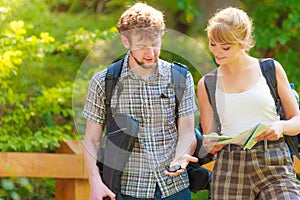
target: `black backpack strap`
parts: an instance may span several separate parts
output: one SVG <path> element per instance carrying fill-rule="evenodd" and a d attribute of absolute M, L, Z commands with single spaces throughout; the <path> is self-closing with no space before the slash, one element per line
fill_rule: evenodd
<path fill-rule="evenodd" d="M 295 144 L 293 140 L 293 137 L 299 137 L 297 136 L 292 136 L 284 135 L 284 138 L 290 149 L 298 159 L 299 161 L 300 159 L 300 155 L 298 151 L 298 148 Z"/>
<path fill-rule="evenodd" d="M 216 101 L 215 96 L 217 80 L 218 69 L 217 68 L 212 71 L 212 72 L 205 75 L 204 80 L 205 87 L 209 100 L 210 103 L 212 107 L 214 118 L 214 122 L 215 120 L 217 130 L 216 131 L 220 136 L 221 132 L 221 125 L 219 117 L 216 106 Z"/>
<path fill-rule="evenodd" d="M 276 74 L 276 70 L 274 62 L 274 60 L 270 58 L 266 59 L 259 59 L 260 66 L 262 73 L 266 80 L 273 98 L 275 102 L 277 114 L 280 116 L 280 119 L 285 119 L 284 113 L 282 109 L 280 99 L 278 94 L 277 85 Z M 300 156 L 298 152 L 298 148 L 293 141 L 292 137 L 296 137 L 294 136 L 289 136 L 285 135 L 284 137 L 286 142 L 291 150 L 294 154 L 300 161 Z"/>
<path fill-rule="evenodd" d="M 107 71 L 105 79 L 105 93 L 106 97 L 105 101 L 106 111 L 106 125 L 109 126 L 109 122 L 110 122 L 112 118 L 111 101 L 112 96 L 114 91 L 114 89 L 118 81 L 119 77 L 120 76 L 124 60 L 125 59 L 121 59 L 111 64 L 107 69 Z"/>
<path fill-rule="evenodd" d="M 265 78 L 270 89 L 271 94 L 275 102 L 277 114 L 280 116 L 280 119 L 285 119 L 283 110 L 282 109 L 280 100 L 277 89 L 276 70 L 274 62 L 274 60 L 270 58 L 266 58 L 268 59 L 259 59 L 260 66 L 262 73 Z"/>
<path fill-rule="evenodd" d="M 183 97 L 184 91 L 186 87 L 186 81 L 188 69 L 185 65 L 182 64 L 177 62 L 173 62 L 172 64 L 171 71 L 171 77 L 172 87 L 174 88 L 175 94 L 175 114 L 176 118 L 175 119 L 177 125 L 178 115 L 178 111 L 179 105 Z"/>

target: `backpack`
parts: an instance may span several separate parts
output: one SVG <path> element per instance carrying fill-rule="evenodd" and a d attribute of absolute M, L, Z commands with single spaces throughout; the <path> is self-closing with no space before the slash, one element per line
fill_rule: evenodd
<path fill-rule="evenodd" d="M 276 71 L 274 61 L 273 59 L 259 59 L 259 62 L 262 73 L 266 80 L 267 84 L 269 87 L 270 91 L 275 103 L 276 109 L 277 114 L 280 116 L 280 119 L 285 119 L 284 113 L 281 106 L 280 100 L 277 89 Z M 219 117 L 217 112 L 215 96 L 217 76 L 217 69 L 214 69 L 211 73 L 207 74 L 204 79 L 205 88 L 207 92 L 209 99 L 209 101 L 212 107 L 214 119 L 215 123 L 216 121 L 217 133 L 220 134 L 221 132 L 221 126 Z M 298 152 L 298 144 L 299 146 L 298 136 L 290 136 L 284 135 L 284 138 L 289 147 L 292 152 L 292 154 L 296 155 L 299 160 L 300 160 L 300 156 Z"/>
<path fill-rule="evenodd" d="M 200 166 L 212 160 L 213 156 L 210 157 L 206 157 L 206 160 L 199 158 L 199 163 L 190 163 L 187 167 L 187 172 L 189 177 L 190 185 L 190 189 L 193 193 L 201 190 L 208 189 L 209 191 L 209 184 L 211 180 L 211 172 L 204 168 Z M 107 72 L 105 79 L 105 92 L 106 98 L 105 102 L 106 108 L 106 121 L 107 127 L 116 125 L 111 125 L 110 121 L 113 120 L 111 106 L 111 100 L 113 93 L 115 87 L 118 82 L 118 79 L 121 73 L 122 68 L 124 59 L 120 59 L 112 64 L 108 67 Z M 182 99 L 186 85 L 186 81 L 188 70 L 188 68 L 180 63 L 176 62 L 172 62 L 171 75 L 171 82 L 170 86 L 174 89 L 175 95 L 175 120 L 177 126 L 178 115 L 178 111 L 179 105 Z M 109 188 L 116 188 L 116 183 L 118 188 L 120 187 L 120 178 L 122 174 L 118 170 L 118 177 L 114 177 L 116 180 L 113 181 L 112 185 L 108 185 Z M 195 131 L 196 136 L 197 140 L 197 149 L 199 149 L 202 144 L 202 135 L 197 131 Z M 111 168 L 109 174 L 117 173 Z M 119 189 L 115 189 L 116 194 L 118 199 L 118 191 Z M 132 151 L 133 147 L 127 149 L 127 151 Z M 117 95 L 119 95 L 121 91 L 117 91 Z M 96 165 L 101 166 L 101 163 Z M 109 177 L 113 177 L 111 174 Z M 111 180 L 106 182 L 112 182 Z"/>

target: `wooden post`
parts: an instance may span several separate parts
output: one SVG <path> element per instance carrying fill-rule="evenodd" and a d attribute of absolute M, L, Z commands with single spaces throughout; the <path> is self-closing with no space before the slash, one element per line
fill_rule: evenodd
<path fill-rule="evenodd" d="M 55 195 L 55 199 L 58 200 L 88 200 L 89 198 L 89 187 L 88 176 L 84 165 L 83 158 L 83 153 L 82 149 L 83 147 L 80 141 L 76 140 L 71 140 L 64 143 L 62 143 L 60 147 L 57 151 L 57 153 L 70 154 L 80 155 L 82 159 L 81 158 L 81 162 L 76 163 L 76 165 L 82 166 L 82 178 L 71 179 L 61 178 L 57 178 L 56 180 Z M 67 170 L 74 170 L 74 167 L 71 167 Z"/>

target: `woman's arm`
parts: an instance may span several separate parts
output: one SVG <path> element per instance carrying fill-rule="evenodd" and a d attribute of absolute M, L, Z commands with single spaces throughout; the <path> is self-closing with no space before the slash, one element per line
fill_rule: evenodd
<path fill-rule="evenodd" d="M 295 97 L 290 87 L 288 79 L 286 74 L 283 68 L 279 62 L 275 61 L 276 71 L 276 75 L 278 92 L 281 102 L 281 104 L 287 120 L 285 122 L 284 120 L 283 134 L 288 135 L 297 135 L 300 131 L 300 116 L 299 107 Z"/>
<path fill-rule="evenodd" d="M 278 94 L 280 98 L 282 107 L 286 117 L 286 120 L 275 121 L 275 122 L 269 124 L 269 129 L 255 139 L 258 141 L 261 140 L 278 140 L 281 136 L 282 134 L 287 135 L 297 135 L 300 131 L 300 114 L 296 99 L 290 87 L 288 79 L 286 74 L 283 68 L 279 62 L 275 61 L 276 72 L 277 86 Z"/>
<path fill-rule="evenodd" d="M 217 135 L 216 130 L 216 126 L 213 115 L 213 111 L 206 91 L 204 81 L 204 77 L 202 77 L 198 83 L 197 90 L 198 105 L 200 113 L 200 119 L 203 131 L 203 134 L 213 134 Z M 222 149 L 224 145 L 215 145 L 216 141 L 206 140 L 204 138 L 203 142 L 204 148 L 209 152 L 213 154 L 215 154 Z"/>

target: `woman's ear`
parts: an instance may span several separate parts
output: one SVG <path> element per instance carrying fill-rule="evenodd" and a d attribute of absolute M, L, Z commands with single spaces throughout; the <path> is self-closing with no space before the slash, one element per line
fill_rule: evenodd
<path fill-rule="evenodd" d="M 128 38 L 125 36 L 121 34 L 121 40 L 123 44 L 123 46 L 127 49 L 131 48 L 130 47 L 130 44 Z"/>

